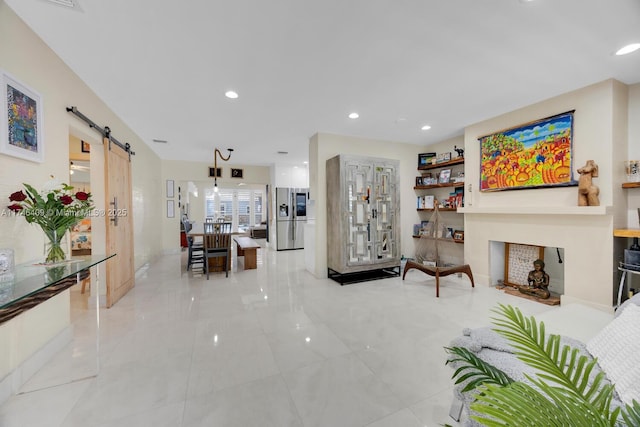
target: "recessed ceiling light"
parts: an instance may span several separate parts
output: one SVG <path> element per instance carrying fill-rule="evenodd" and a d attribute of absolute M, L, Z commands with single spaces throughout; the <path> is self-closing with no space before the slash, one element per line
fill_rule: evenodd
<path fill-rule="evenodd" d="M 421 130 L 427 130 L 431 129 L 431 126 L 429 125 L 425 125 L 421 127 Z"/>
<path fill-rule="evenodd" d="M 349 114 L 348 117 L 352 119 L 356 119 L 359 118 L 359 114 L 355 112 L 353 112 Z"/>
<path fill-rule="evenodd" d="M 634 43 L 625 46 L 620 49 L 616 52 L 616 55 L 625 55 L 633 52 L 639 49 L 640 49 L 640 43 Z"/>
<path fill-rule="evenodd" d="M 304 161 L 303 164 L 308 164 L 308 161 Z"/>
<path fill-rule="evenodd" d="M 238 93 L 234 91 L 230 90 L 225 93 L 225 95 L 227 98 L 234 99 L 238 98 Z"/>

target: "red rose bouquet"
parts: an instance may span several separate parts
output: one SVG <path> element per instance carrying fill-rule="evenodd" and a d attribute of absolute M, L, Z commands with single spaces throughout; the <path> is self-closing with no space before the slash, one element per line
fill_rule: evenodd
<path fill-rule="evenodd" d="M 45 261 L 49 264 L 65 260 L 65 254 L 61 246 L 61 240 L 68 230 L 84 218 L 88 216 L 93 208 L 93 204 L 90 193 L 80 191 L 74 192 L 72 186 L 53 180 L 45 184 L 43 191 L 39 193 L 31 185 L 23 184 L 26 189 L 12 193 L 9 197 L 10 202 L 9 209 L 19 215 L 24 216 L 28 223 L 35 223 L 41 227 L 49 242 Z"/>

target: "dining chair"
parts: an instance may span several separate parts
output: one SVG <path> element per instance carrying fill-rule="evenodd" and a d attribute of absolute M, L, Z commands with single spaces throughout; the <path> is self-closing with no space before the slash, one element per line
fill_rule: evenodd
<path fill-rule="evenodd" d="M 191 224 L 187 220 L 183 220 L 183 228 L 184 228 L 188 246 L 188 250 L 187 271 L 189 271 L 193 265 L 202 264 L 204 270 L 204 248 L 202 242 L 195 242 L 194 237 L 189 235 L 189 231 L 191 230 Z"/>
<path fill-rule="evenodd" d="M 209 222 L 204 224 L 204 264 L 207 280 L 209 279 L 209 260 L 212 258 L 224 258 L 224 268 L 226 277 L 228 277 L 228 273 L 231 255 L 231 222 L 219 222 L 215 223 Z"/>

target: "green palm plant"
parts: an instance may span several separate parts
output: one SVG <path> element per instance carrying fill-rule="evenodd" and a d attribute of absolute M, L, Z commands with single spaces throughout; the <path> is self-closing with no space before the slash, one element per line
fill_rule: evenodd
<path fill-rule="evenodd" d="M 597 362 L 568 345 L 560 346 L 560 335 L 546 334 L 543 322 L 537 323 L 534 317 L 526 318 L 518 308 L 501 304 L 493 311 L 501 316 L 492 318 L 496 332 L 510 341 L 518 358 L 529 366 L 535 369 L 536 377 L 525 375 L 530 384 L 513 380 L 497 368 L 479 358 L 473 353 L 461 347 L 445 348 L 450 355 L 446 363 L 456 363 L 458 367 L 453 376 L 456 384 L 468 381 L 462 391 L 478 390 L 470 408 L 478 414 L 470 416 L 482 425 L 495 426 L 612 426 L 621 424 L 620 415 L 627 425 L 640 426 L 640 404 L 636 401 L 622 409 L 611 405 L 614 394 L 614 386 L 605 381 L 605 374 L 601 371 L 592 376 Z"/>

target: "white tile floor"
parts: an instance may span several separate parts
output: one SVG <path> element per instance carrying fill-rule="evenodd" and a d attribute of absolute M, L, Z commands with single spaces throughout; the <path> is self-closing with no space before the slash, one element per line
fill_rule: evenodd
<path fill-rule="evenodd" d="M 79 304 L 79 289 L 72 290 L 74 340 L 26 384 L 21 392 L 0 407 L 0 425 L 5 427 L 44 426 L 155 426 L 262 426 L 342 426 L 438 426 L 447 423 L 457 425 L 447 416 L 452 393 L 451 369 L 445 366 L 445 346 L 466 327 L 489 326 L 490 310 L 499 302 L 516 305 L 528 316 L 559 310 L 481 286 L 472 290 L 466 278 L 441 278 L 440 298 L 435 298 L 434 279 L 414 270 L 403 280 L 396 278 L 343 286 L 329 280 L 318 280 L 305 270 L 303 251 L 277 251 L 262 249 L 257 270 L 234 270 L 226 279 L 223 273 L 213 274 L 208 282 L 201 274 L 184 272 L 185 254 L 165 256 L 153 264 L 138 278 L 135 288 L 111 309 L 100 309 L 100 340 L 96 348 L 96 312 Z"/>

